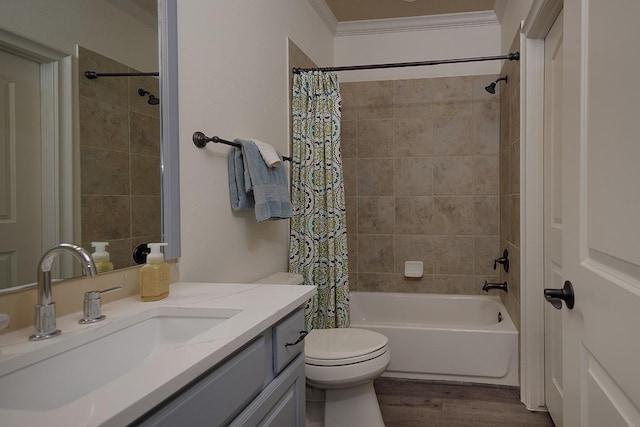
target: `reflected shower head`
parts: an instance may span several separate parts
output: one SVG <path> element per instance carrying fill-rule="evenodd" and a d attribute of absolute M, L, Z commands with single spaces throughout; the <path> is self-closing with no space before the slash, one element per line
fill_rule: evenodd
<path fill-rule="evenodd" d="M 508 76 L 504 76 L 497 79 L 491 83 L 487 86 L 485 88 L 486 91 L 491 94 L 495 94 L 496 90 L 496 86 L 498 82 L 504 80 L 506 84 L 508 81 Z"/>
<path fill-rule="evenodd" d="M 148 96 L 148 104 L 153 105 L 157 105 L 160 103 L 160 99 L 156 97 L 156 96 L 145 90 L 139 87 L 137 91 L 140 96 Z"/>

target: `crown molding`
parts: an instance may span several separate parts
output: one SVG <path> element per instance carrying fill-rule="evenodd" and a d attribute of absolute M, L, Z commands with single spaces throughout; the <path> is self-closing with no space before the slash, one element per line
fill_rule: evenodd
<path fill-rule="evenodd" d="M 140 22 L 153 29 L 157 31 L 158 27 L 158 17 L 156 13 L 156 17 L 150 13 L 131 0 L 107 0 L 107 2 L 129 15 Z"/>
<path fill-rule="evenodd" d="M 321 19 L 330 32 L 335 35 L 338 22 L 336 18 L 333 13 L 324 0 L 308 0 L 309 3 Z"/>
<path fill-rule="evenodd" d="M 499 25 L 499 22 L 494 11 L 483 11 L 479 12 L 473 12 L 412 17 L 338 22 L 334 34 L 336 37 L 343 36 L 362 35 L 395 32 L 420 31 L 438 29 Z"/>
<path fill-rule="evenodd" d="M 504 16 L 508 4 L 508 0 L 495 0 L 494 5 L 494 10 L 498 20 L 501 21 Z"/>

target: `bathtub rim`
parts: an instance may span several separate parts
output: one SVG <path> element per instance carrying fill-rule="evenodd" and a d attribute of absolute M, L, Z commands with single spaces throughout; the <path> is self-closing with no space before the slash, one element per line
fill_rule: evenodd
<path fill-rule="evenodd" d="M 449 300 L 483 300 L 498 304 L 501 308 L 500 312 L 503 316 L 502 321 L 491 324 L 483 325 L 478 325 L 477 327 L 469 326 L 438 324 L 399 322 L 395 323 L 354 321 L 353 316 L 351 319 L 351 327 L 358 327 L 361 325 L 370 325 L 390 327 L 396 326 L 414 329 L 420 329 L 420 326 L 427 326 L 431 329 L 439 330 L 472 331 L 480 331 L 485 330 L 506 333 L 519 333 L 519 332 L 505 305 L 499 295 L 458 294 L 421 293 L 399 292 L 379 292 L 357 291 L 351 291 L 349 296 L 351 305 L 353 305 L 352 296 L 365 295 L 385 296 L 394 297 L 417 297 L 429 299 L 434 299 L 441 298 Z"/>

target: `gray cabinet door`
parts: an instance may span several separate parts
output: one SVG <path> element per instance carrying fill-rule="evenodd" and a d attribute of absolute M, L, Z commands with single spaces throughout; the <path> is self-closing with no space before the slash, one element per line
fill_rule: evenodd
<path fill-rule="evenodd" d="M 271 349 L 264 338 L 261 337 L 209 374 L 190 386 L 186 390 L 155 410 L 149 417 L 132 424 L 147 427 L 173 427 L 178 426 L 183 427 L 220 426 L 225 425 L 245 407 L 258 393 L 264 384 L 266 375 L 266 369 L 265 358 Z"/>
<path fill-rule="evenodd" d="M 230 427 L 252 427 L 256 426 L 291 427 L 305 427 L 305 387 L 304 354 L 300 354 L 259 394 L 254 400 L 230 425 Z"/>

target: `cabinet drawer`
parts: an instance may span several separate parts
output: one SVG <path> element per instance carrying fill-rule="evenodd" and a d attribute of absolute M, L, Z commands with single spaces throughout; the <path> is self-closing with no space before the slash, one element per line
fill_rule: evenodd
<path fill-rule="evenodd" d="M 292 344 L 298 341 L 304 332 L 304 309 L 298 309 L 298 310 L 276 325 L 273 329 L 273 368 L 276 375 L 298 354 L 304 351 L 304 340 L 300 340 L 297 344 Z"/>
<path fill-rule="evenodd" d="M 260 391 L 264 384 L 266 375 L 267 339 L 261 337 L 210 373 L 198 380 L 182 393 L 174 397 L 142 420 L 139 420 L 132 425 L 151 426 L 183 427 L 192 426 L 218 426 L 225 425 L 247 405 Z"/>

